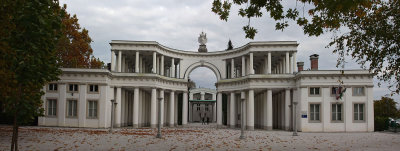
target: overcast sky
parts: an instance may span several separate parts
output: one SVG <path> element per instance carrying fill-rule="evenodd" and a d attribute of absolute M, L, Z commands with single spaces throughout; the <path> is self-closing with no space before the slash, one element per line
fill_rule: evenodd
<path fill-rule="evenodd" d="M 251 24 L 259 30 L 254 40 L 246 39 L 242 27 L 247 24 L 248 20 L 240 17 L 236 14 L 239 7 L 234 6 L 227 22 L 220 20 L 218 16 L 211 12 L 212 0 L 60 0 L 60 4 L 67 4 L 67 11 L 71 14 L 76 14 L 79 20 L 80 26 L 89 30 L 89 34 L 93 41 L 91 45 L 94 51 L 94 55 L 103 61 L 108 63 L 111 59 L 110 44 L 111 40 L 126 40 L 149 41 L 156 41 L 165 46 L 181 50 L 193 51 L 197 51 L 199 45 L 197 41 L 200 32 L 206 32 L 208 40 L 207 45 L 208 51 L 220 51 L 226 49 L 228 40 L 231 39 L 234 47 L 239 47 L 251 41 L 297 41 L 300 45 L 298 46 L 297 61 L 301 61 L 305 62 L 305 69 L 310 68 L 309 55 L 316 53 L 320 55 L 319 62 L 319 69 L 335 69 L 337 55 L 332 53 L 332 48 L 329 49 L 324 47 L 330 42 L 331 33 L 317 37 L 309 37 L 305 35 L 300 27 L 292 23 L 291 26 L 283 31 L 275 31 L 275 22 L 266 15 L 261 18 L 251 20 Z M 196 82 L 197 86 L 215 88 L 216 79 L 212 71 L 206 68 L 197 68 L 191 73 L 190 77 Z M 379 99 L 380 97 L 389 93 L 384 83 L 383 87 L 377 87 L 377 80 L 374 80 L 375 85 L 374 90 L 374 99 Z M 346 59 L 349 63 L 346 64 L 345 69 L 360 69 L 360 66 L 350 59 Z M 400 96 L 397 95 L 393 97 L 399 102 Z"/>

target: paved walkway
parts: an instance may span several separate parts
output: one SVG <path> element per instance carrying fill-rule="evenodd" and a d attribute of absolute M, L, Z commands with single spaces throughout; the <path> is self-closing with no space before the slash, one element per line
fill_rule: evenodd
<path fill-rule="evenodd" d="M 20 127 L 19 145 L 21 150 L 381 150 L 398 150 L 400 147 L 400 134 L 375 132 L 371 133 L 299 133 L 299 136 L 293 137 L 292 132 L 280 131 L 270 131 L 258 130 L 246 132 L 246 139 L 242 140 L 238 139 L 240 135 L 240 129 L 216 129 L 216 124 L 204 125 L 200 123 L 194 123 L 184 128 L 163 128 L 162 133 L 164 138 L 160 139 L 155 138 L 156 133 L 156 129 L 148 128 L 133 129 L 129 128 L 116 129 L 115 133 L 109 133 L 107 129 L 71 128 L 41 127 Z M 11 126 L 0 126 L 0 150 L 9 150 L 10 146 L 12 130 Z"/>

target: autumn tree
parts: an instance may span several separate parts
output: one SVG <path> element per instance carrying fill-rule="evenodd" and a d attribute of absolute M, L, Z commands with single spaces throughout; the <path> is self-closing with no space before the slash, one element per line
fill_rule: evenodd
<path fill-rule="evenodd" d="M 293 21 L 303 28 L 304 33 L 309 36 L 319 36 L 325 33 L 332 33 L 332 40 L 326 47 L 334 47 L 333 52 L 339 54 L 337 66 L 345 64 L 344 56 L 350 56 L 354 59 L 364 68 L 368 68 L 373 73 L 375 73 L 377 78 L 384 81 L 389 82 L 389 89 L 394 93 L 400 94 L 400 57 L 400 0 L 387 0 L 383 1 L 359 0 L 336 1 L 330 0 L 297 0 L 290 3 L 292 7 L 283 6 L 280 0 L 214 0 L 212 10 L 215 13 L 223 20 L 227 21 L 229 16 L 232 4 L 243 7 L 238 10 L 238 15 L 249 20 L 248 24 L 243 27 L 246 37 L 253 39 L 258 30 L 250 25 L 251 18 L 258 18 L 267 14 L 276 21 L 275 30 L 282 30 L 289 26 L 289 21 Z"/>
<path fill-rule="evenodd" d="M 2 0 L 0 6 L 0 81 L 1 85 L 0 90 L 0 99 L 4 112 L 13 117 L 13 132 L 11 142 L 11 150 L 18 150 L 18 131 L 19 125 L 33 120 L 35 116 L 43 115 L 41 96 L 45 93 L 41 90 L 47 82 L 56 80 L 60 72 L 57 62 L 57 58 L 55 48 L 61 33 L 61 10 L 57 0 L 39 0 L 35 1 L 15 0 Z"/>
<path fill-rule="evenodd" d="M 97 58 L 93 57 L 93 50 L 90 45 L 92 41 L 89 35 L 89 31 L 85 28 L 81 28 L 76 15 L 70 15 L 66 10 L 67 6 L 65 4 L 62 11 L 63 15 L 62 21 L 63 25 L 62 32 L 62 36 L 59 41 L 57 45 L 58 54 L 59 62 L 60 66 L 64 68 L 104 68 L 104 63 Z"/>

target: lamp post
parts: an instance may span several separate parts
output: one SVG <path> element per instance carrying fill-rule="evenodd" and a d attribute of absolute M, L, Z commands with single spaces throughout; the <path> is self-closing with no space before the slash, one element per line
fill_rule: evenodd
<path fill-rule="evenodd" d="M 293 136 L 298 136 L 297 132 L 296 117 L 297 113 L 296 115 L 296 108 L 297 102 L 293 102 L 293 128 L 294 128 L 293 132 Z"/>
<path fill-rule="evenodd" d="M 244 113 L 243 115 L 244 109 L 244 103 L 245 99 L 243 98 L 241 98 L 241 136 L 238 138 L 243 139 L 245 139 L 244 132 L 245 128 Z"/>
<path fill-rule="evenodd" d="M 114 114 L 115 110 L 115 107 L 117 104 L 113 98 L 111 101 L 112 108 L 111 109 L 111 124 L 110 131 L 112 134 L 113 130 L 113 128 L 115 119 L 114 115 L 115 117 L 115 112 Z"/>
<path fill-rule="evenodd" d="M 162 125 L 161 120 L 161 102 L 163 98 L 159 97 L 158 100 L 159 101 L 158 104 L 159 107 L 158 112 L 158 132 L 156 136 L 156 138 L 162 138 L 161 131 L 161 123 Z"/>

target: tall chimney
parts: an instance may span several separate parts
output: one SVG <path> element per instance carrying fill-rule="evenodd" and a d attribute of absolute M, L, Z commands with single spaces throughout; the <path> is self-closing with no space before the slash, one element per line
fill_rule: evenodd
<path fill-rule="evenodd" d="M 314 54 L 310 56 L 311 68 L 311 70 L 318 70 L 318 61 L 319 55 L 318 54 Z"/>
<path fill-rule="evenodd" d="M 297 62 L 298 72 L 302 71 L 303 70 L 304 62 Z"/>

